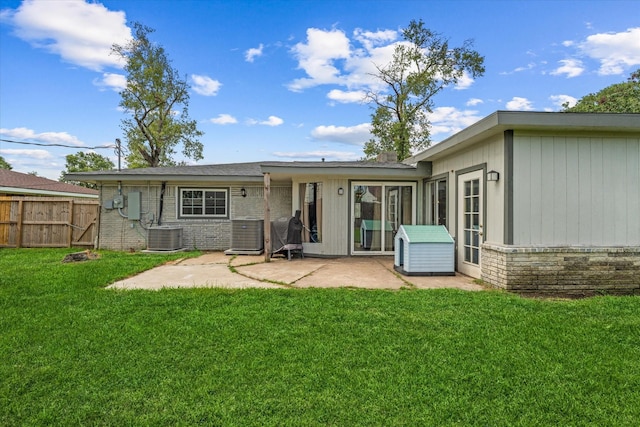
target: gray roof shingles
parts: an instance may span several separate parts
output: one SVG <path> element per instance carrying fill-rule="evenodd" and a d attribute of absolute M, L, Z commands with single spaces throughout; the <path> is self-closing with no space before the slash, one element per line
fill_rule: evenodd
<path fill-rule="evenodd" d="M 99 191 L 67 183 L 52 180 L 45 178 L 4 169 L 0 169 L 0 187 L 16 188 L 16 190 L 23 189 L 42 191 L 65 193 L 73 193 L 89 195 L 98 195 Z"/>

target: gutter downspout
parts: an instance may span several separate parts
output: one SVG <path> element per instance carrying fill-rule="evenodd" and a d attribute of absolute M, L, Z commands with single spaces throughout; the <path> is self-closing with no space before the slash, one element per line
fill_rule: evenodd
<path fill-rule="evenodd" d="M 162 226 L 162 220 L 163 206 L 164 196 L 166 188 L 166 182 L 162 182 L 160 195 L 159 208 L 158 218 L 157 222 L 158 226 Z"/>

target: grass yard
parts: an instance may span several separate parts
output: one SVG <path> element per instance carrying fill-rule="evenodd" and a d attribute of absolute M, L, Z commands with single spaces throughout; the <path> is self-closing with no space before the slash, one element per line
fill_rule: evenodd
<path fill-rule="evenodd" d="M 170 256 L 103 252 L 98 260 L 63 265 L 60 259 L 73 250 L 0 249 L 0 426 L 29 425 L 238 425 L 410 425 L 637 426 L 640 419 L 640 297 L 603 297 L 567 301 L 526 299 L 500 292 L 468 292 L 452 290 L 371 291 L 347 289 L 226 290 L 201 289 L 150 291 L 105 291 L 104 285 L 168 260 Z"/>

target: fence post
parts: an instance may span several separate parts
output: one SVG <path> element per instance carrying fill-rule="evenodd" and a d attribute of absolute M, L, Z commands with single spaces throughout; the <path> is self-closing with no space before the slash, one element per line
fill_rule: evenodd
<path fill-rule="evenodd" d="M 70 198 L 69 202 L 68 233 L 68 247 L 72 247 L 73 239 L 72 240 L 73 234 L 73 223 L 74 217 L 73 219 L 74 211 L 74 200 Z"/>
<path fill-rule="evenodd" d="M 16 247 L 20 249 L 22 242 L 22 233 L 23 211 L 23 201 L 18 199 L 17 225 L 16 230 L 17 235 L 16 236 Z"/>

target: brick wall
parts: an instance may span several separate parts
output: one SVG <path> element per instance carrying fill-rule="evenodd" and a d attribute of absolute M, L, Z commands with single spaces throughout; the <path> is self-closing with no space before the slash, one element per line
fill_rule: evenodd
<path fill-rule="evenodd" d="M 171 226 L 181 226 L 183 230 L 183 247 L 190 249 L 213 250 L 225 250 L 231 248 L 231 219 L 264 219 L 264 202 L 262 186 L 221 186 L 229 188 L 230 206 L 230 219 L 177 219 L 176 185 L 167 185 L 164 195 L 162 217 L 162 225 Z M 141 221 L 131 221 L 121 215 L 117 209 L 107 209 L 101 207 L 100 220 L 99 248 L 115 250 L 140 250 L 146 248 L 146 228 L 150 225 L 157 225 L 161 189 L 160 185 L 140 186 L 131 186 L 123 185 L 121 191 L 124 196 L 136 191 L 141 193 L 141 209 L 143 213 Z M 272 187 L 270 195 L 271 220 L 292 216 L 291 187 Z M 118 193 L 117 186 L 104 186 L 101 191 L 101 206 L 103 206 L 105 201 L 112 200 Z M 240 191 L 242 187 L 246 188 L 247 196 L 242 198 Z M 127 214 L 126 206 L 121 213 Z"/>
<path fill-rule="evenodd" d="M 484 244 L 482 248 L 482 280 L 495 286 L 520 293 L 551 293 L 585 295 L 597 293 L 628 294 L 640 294 L 640 247 L 619 247 L 599 248 L 569 247 L 555 248 L 519 248 Z"/>

